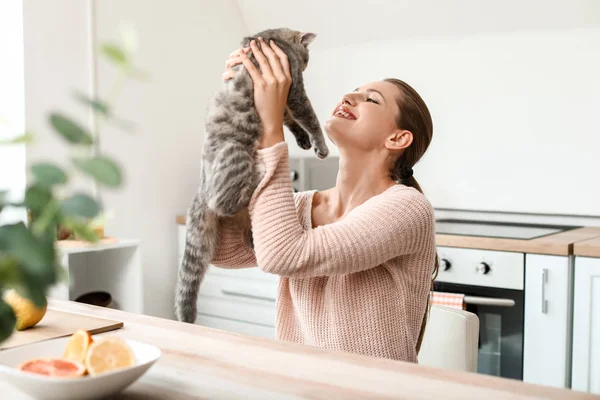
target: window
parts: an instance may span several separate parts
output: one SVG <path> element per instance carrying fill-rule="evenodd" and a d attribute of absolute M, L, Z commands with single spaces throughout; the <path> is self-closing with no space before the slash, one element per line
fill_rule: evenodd
<path fill-rule="evenodd" d="M 24 80 L 24 61 L 23 24 L 23 5 L 21 0 L 0 1 L 0 63 L 0 115 L 0 139 L 9 139 L 22 134 L 25 129 Z M 22 198 L 26 185 L 26 150 L 24 144 L 6 146 L 0 144 L 0 191 L 9 190 L 9 198 L 16 201 Z M 0 224 L 25 219 L 24 210 L 12 209 L 4 210 L 0 216 Z"/>

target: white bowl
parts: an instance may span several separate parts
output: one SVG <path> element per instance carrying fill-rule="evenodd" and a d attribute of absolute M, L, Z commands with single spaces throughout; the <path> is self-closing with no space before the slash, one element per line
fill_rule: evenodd
<path fill-rule="evenodd" d="M 137 362 L 135 366 L 125 368 L 95 376 L 87 376 L 76 378 L 65 378 L 49 377 L 37 374 L 20 371 L 15 368 L 20 364 L 30 359 L 47 357 L 60 358 L 63 353 L 69 336 L 64 338 L 53 339 L 19 347 L 0 351 L 0 378 L 25 393 L 37 399 L 59 399 L 66 400 L 75 399 L 80 400 L 104 398 L 119 393 L 138 379 L 160 358 L 161 352 L 157 347 L 132 340 L 125 339 L 126 343 L 132 348 Z"/>

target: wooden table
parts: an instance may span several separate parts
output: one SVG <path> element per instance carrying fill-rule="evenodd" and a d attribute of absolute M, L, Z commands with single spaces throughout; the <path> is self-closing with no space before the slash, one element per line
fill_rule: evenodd
<path fill-rule="evenodd" d="M 60 310 L 124 321 L 124 328 L 101 335 L 114 335 L 146 342 L 160 347 L 163 353 L 161 359 L 139 380 L 115 398 L 120 399 L 251 399 L 341 399 L 479 399 L 590 399 L 595 398 L 580 392 L 537 386 L 516 381 L 481 375 L 438 370 L 413 364 L 321 349 L 216 330 L 200 326 L 64 301 L 51 300 L 49 307 Z M 28 399 L 4 382 L 0 382 L 1 399 L 22 400 Z"/>

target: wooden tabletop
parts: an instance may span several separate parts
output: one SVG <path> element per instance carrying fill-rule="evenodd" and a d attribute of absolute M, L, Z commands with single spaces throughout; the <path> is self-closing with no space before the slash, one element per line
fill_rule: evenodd
<path fill-rule="evenodd" d="M 441 246 L 465 248 L 504 251 L 539 254 L 568 256 L 573 254 L 574 244 L 595 237 L 600 236 L 600 227 L 583 227 L 538 238 L 529 240 L 496 238 L 492 238 L 471 236 L 436 234 L 436 245 Z"/>
<path fill-rule="evenodd" d="M 125 328 L 101 335 L 114 335 L 157 345 L 162 351 L 162 357 L 146 374 L 116 398 L 123 399 L 255 399 L 339 399 L 343 398 L 354 399 L 486 399 L 593 399 L 584 393 L 527 384 L 519 381 L 474 374 L 447 371 L 401 362 L 327 350 L 217 330 L 200 326 L 70 302 L 51 300 L 49 306 L 54 309 L 122 321 Z M 28 399 L 4 382 L 0 382 L 1 397 L 13 400 Z"/>
<path fill-rule="evenodd" d="M 575 243 L 600 236 L 600 227 L 583 227 L 564 232 L 529 240 L 519 239 L 492 238 L 486 237 L 442 234 L 436 234 L 436 245 L 440 246 L 475 249 L 503 251 L 538 254 L 569 256 L 573 254 L 573 247 Z M 176 215 L 176 223 L 180 225 L 185 225 L 186 221 L 186 215 Z"/>
<path fill-rule="evenodd" d="M 574 255 L 579 256 L 596 257 L 600 258 L 600 236 L 576 243 L 574 247 Z"/>

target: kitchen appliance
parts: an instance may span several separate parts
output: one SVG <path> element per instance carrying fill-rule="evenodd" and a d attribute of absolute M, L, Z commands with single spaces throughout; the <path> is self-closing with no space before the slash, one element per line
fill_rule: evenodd
<path fill-rule="evenodd" d="M 438 276 L 434 285 L 434 290 L 440 292 L 465 294 L 466 310 L 474 313 L 480 318 L 480 334 L 478 360 L 478 373 L 522 380 L 524 368 L 525 298 L 525 269 L 526 257 L 525 253 L 437 246 L 440 265 Z M 572 226 L 563 226 L 473 221 L 453 219 L 441 219 L 436 222 L 436 234 L 458 235 L 510 239 L 528 240 L 577 228 Z"/>
<path fill-rule="evenodd" d="M 469 220 L 449 219 L 441 219 L 436 221 L 436 233 L 440 234 L 459 235 L 500 238 L 517 239 L 522 239 L 529 240 L 574 229 L 579 228 L 578 226 L 567 226 L 547 225 L 533 224 L 511 223 Z"/>

